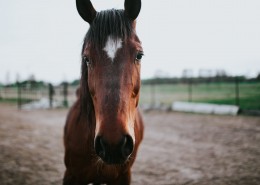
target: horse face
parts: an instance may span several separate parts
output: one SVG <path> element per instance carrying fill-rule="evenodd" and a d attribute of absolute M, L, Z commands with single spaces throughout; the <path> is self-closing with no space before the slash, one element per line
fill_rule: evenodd
<path fill-rule="evenodd" d="M 120 21 L 126 17 L 131 24 L 132 31 L 130 35 L 119 35 L 117 30 L 121 30 L 125 22 L 117 28 L 114 26 L 121 22 L 111 21 L 108 25 L 105 18 L 99 25 L 96 18 L 97 13 L 89 0 L 77 0 L 77 8 L 80 16 L 92 26 L 97 27 L 108 26 L 104 29 L 100 29 L 107 31 L 112 27 L 116 29 L 109 30 L 112 34 L 107 34 L 106 41 L 102 47 L 93 47 L 92 43 L 87 43 L 83 52 L 84 62 L 86 62 L 88 67 L 88 88 L 91 95 L 95 111 L 96 122 L 95 137 L 95 149 L 97 154 L 105 162 L 109 164 L 122 164 L 127 160 L 134 149 L 135 141 L 135 124 L 136 108 L 138 104 L 140 85 L 140 64 L 143 53 L 139 39 L 135 34 L 135 20 L 140 12 L 141 4 L 141 0 L 125 0 L 125 5 L 124 16 L 119 18 Z M 94 37 L 101 32 L 94 32 Z M 114 11 L 113 16 L 118 13 Z M 116 34 L 113 33 L 114 30 Z"/>
<path fill-rule="evenodd" d="M 140 80 L 140 65 L 142 54 L 142 50 L 139 39 L 134 34 L 130 39 L 122 41 L 122 38 L 113 38 L 109 35 L 103 49 L 99 51 L 90 49 L 91 46 L 86 48 L 84 53 L 88 67 L 88 83 L 90 94 L 91 94 L 94 106 L 96 119 L 96 129 L 95 148 L 98 155 L 107 163 L 123 163 L 133 151 L 135 140 L 134 128 L 136 109 L 139 100 Z"/>

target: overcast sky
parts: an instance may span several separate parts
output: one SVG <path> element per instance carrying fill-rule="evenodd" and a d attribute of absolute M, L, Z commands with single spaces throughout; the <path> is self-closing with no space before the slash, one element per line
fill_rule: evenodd
<path fill-rule="evenodd" d="M 197 76 L 199 69 L 225 69 L 230 75 L 242 75 L 253 76 L 260 72 L 260 0 L 163 0 L 159 1 L 153 0 L 143 0 L 141 13 L 138 18 L 137 32 L 143 44 L 145 56 L 142 62 L 142 78 L 147 78 L 158 75 L 181 76 L 183 69 L 192 69 Z M 21 80 L 27 79 L 31 74 L 35 75 L 37 80 L 42 80 L 57 83 L 63 80 L 71 81 L 80 77 L 80 54 L 83 38 L 89 26 L 81 18 L 76 11 L 75 0 L 0 0 L 0 82 L 15 81 L 17 77 Z M 113 8 L 123 9 L 124 0 L 91 0 L 97 11 Z"/>

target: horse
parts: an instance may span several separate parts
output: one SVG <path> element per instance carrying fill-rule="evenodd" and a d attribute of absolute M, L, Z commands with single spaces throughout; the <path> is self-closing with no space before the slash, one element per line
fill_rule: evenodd
<path fill-rule="evenodd" d="M 142 118 L 138 106 L 141 82 L 140 77 L 141 61 L 143 54 L 141 43 L 136 33 L 136 20 L 141 9 L 141 0 L 125 0 L 123 10 L 111 9 L 97 12 L 93 6 L 90 0 L 76 0 L 76 6 L 79 14 L 90 26 L 85 37 L 81 53 L 81 76 L 79 89 L 77 93 L 77 100 L 70 109 L 67 117 L 64 129 L 64 139 L 65 153 L 64 160 L 66 168 L 63 179 L 63 185 L 103 184 L 114 185 L 129 185 L 131 182 L 131 168 L 135 160 L 139 146 L 143 138 L 144 126 Z"/>

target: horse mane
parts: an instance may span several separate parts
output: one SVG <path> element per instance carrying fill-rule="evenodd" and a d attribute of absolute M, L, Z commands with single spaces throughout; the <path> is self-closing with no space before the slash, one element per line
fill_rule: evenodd
<path fill-rule="evenodd" d="M 115 40 L 119 38 L 125 40 L 131 36 L 133 32 L 132 22 L 126 16 L 124 10 L 118 10 L 113 9 L 109 10 L 98 12 L 89 29 L 84 39 L 84 42 L 81 53 L 82 58 L 81 59 L 81 72 L 80 91 L 81 113 L 82 116 L 87 116 L 88 121 L 91 123 L 93 122 L 93 118 L 94 108 L 92 99 L 89 91 L 88 82 L 88 70 L 87 65 L 83 59 L 83 55 L 85 48 L 87 45 L 96 50 L 100 50 L 104 47 L 107 40 L 108 36 Z"/>

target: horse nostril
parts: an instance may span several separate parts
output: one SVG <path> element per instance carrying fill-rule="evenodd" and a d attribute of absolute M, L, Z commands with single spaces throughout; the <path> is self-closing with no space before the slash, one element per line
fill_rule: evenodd
<path fill-rule="evenodd" d="M 97 136 L 95 140 L 95 147 L 94 145 L 96 153 L 96 154 L 102 158 L 105 158 L 105 145 L 103 139 L 99 136 Z"/>
<path fill-rule="evenodd" d="M 132 137 L 128 135 L 126 135 L 123 139 L 123 143 L 121 147 L 122 156 L 126 158 L 132 153 L 134 146 Z"/>
<path fill-rule="evenodd" d="M 105 162 L 109 164 L 122 164 L 129 156 L 133 151 L 134 145 L 132 137 L 129 135 L 125 135 L 118 143 L 114 144 L 109 144 L 102 136 L 98 136 L 95 138 L 94 147 L 97 155 Z"/>

